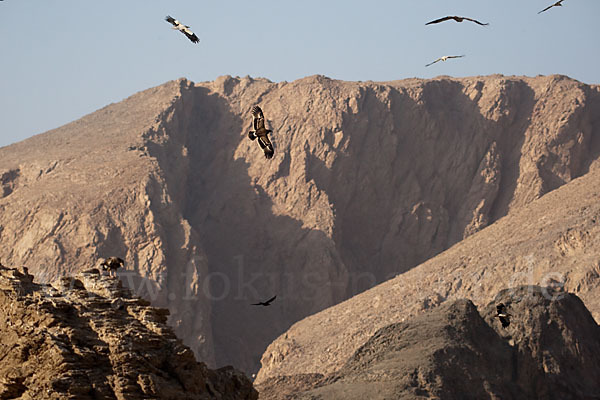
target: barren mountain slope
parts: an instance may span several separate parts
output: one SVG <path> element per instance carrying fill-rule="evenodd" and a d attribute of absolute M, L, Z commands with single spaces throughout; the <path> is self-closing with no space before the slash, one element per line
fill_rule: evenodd
<path fill-rule="evenodd" d="M 315 76 L 288 83 L 273 83 L 263 79 L 225 77 L 195 85 L 183 79 L 138 94 L 66 126 L 0 150 L 0 173 L 3 196 L 0 200 L 0 258 L 13 265 L 25 265 L 48 279 L 95 264 L 98 256 L 118 255 L 126 259 L 128 272 L 122 279 L 156 304 L 171 309 L 170 323 L 201 360 L 213 365 L 232 364 L 247 371 L 256 371 L 264 348 L 295 321 L 337 303 L 396 274 L 409 269 L 507 214 L 578 176 L 585 174 L 597 159 L 600 100 L 598 89 L 561 76 L 526 78 L 494 76 L 457 79 L 409 80 L 384 83 L 352 83 Z M 251 123 L 250 108 L 257 103 L 264 109 L 275 146 L 275 158 L 268 161 L 246 135 Z M 248 304 L 278 294 L 276 302 L 266 310 Z"/>
<path fill-rule="evenodd" d="M 168 310 L 152 308 L 147 301 L 134 296 L 115 278 L 103 276 L 96 269 L 81 273 L 75 277 L 63 277 L 52 285 L 34 283 L 35 277 L 0 265 L 0 383 L 0 399 L 7 399 L 151 399 L 193 400 L 210 399 L 236 399 L 256 400 L 257 394 L 247 376 L 232 368 L 209 370 L 204 363 L 197 363 L 192 351 L 181 343 L 166 324 Z"/>
<path fill-rule="evenodd" d="M 446 302 L 460 298 L 470 298 L 478 306 L 487 305 L 501 289 L 523 284 L 561 286 L 580 297 L 596 319 L 600 320 L 600 185 L 600 170 L 594 170 L 522 208 L 515 210 L 500 220 L 419 266 L 344 302 L 298 322 L 269 346 L 262 359 L 262 368 L 257 377 L 257 384 L 275 376 L 316 373 L 326 375 L 339 369 L 354 352 L 363 345 L 374 332 L 389 324 L 403 321 Z"/>
<path fill-rule="evenodd" d="M 191 84 L 179 80 L 137 94 L 117 104 L 113 104 L 68 125 L 4 148 L 0 149 L 0 172 L 4 196 L 0 200 L 0 259 L 8 265 L 26 265 L 41 281 L 49 282 L 60 276 L 96 265 L 99 257 L 119 256 L 125 259 L 130 272 L 122 279 L 139 294 L 152 300 L 153 304 L 171 309 L 171 324 L 202 361 L 214 367 L 214 355 L 210 317 L 210 303 L 206 301 L 182 301 L 181 296 L 167 297 L 169 293 L 183 293 L 189 297 L 198 296 L 202 289 L 197 287 L 198 276 L 207 274 L 208 268 L 205 255 L 194 231 L 183 217 L 176 196 L 185 196 L 185 184 L 177 180 L 167 181 L 157 160 L 149 155 L 147 146 L 168 146 L 160 121 L 173 117 L 173 107 L 182 105 L 181 90 Z M 176 143 L 169 148 L 183 176 L 187 167 L 183 146 Z"/>
<path fill-rule="evenodd" d="M 481 315 L 472 303 L 466 299 L 453 300 L 406 321 L 388 325 L 380 329 L 348 359 L 341 369 L 330 375 L 310 382 L 305 377 L 287 376 L 287 382 L 297 382 L 293 387 L 278 378 L 271 379 L 258 387 L 261 400 L 302 399 L 424 399 L 432 398 L 451 399 L 591 399 L 600 397 L 600 329 L 580 299 L 575 295 L 536 286 L 527 286 L 507 289 L 498 294 L 492 303 L 480 309 Z M 508 327 L 503 327 L 496 316 L 496 305 L 501 302 L 506 305 L 512 317 Z"/>

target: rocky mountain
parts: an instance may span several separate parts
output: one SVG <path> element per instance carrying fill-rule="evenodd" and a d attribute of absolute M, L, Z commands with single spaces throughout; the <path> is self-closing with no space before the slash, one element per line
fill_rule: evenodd
<path fill-rule="evenodd" d="M 148 301 L 132 295 L 116 278 L 101 275 L 96 268 L 72 277 L 61 277 L 54 285 L 34 283 L 34 275 L 0 265 L 0 381 L 0 399 L 176 399 L 256 399 L 258 395 L 249 379 L 242 373 L 230 367 L 213 370 L 196 361 L 193 352 L 178 339 L 166 324 L 168 310 L 150 307 Z"/>
<path fill-rule="evenodd" d="M 352 354 L 365 344 L 376 331 L 392 323 L 401 322 L 446 303 L 461 298 L 470 298 L 477 307 L 487 306 L 502 289 L 519 285 L 534 285 L 562 288 L 579 296 L 596 319 L 600 321 L 600 203 L 600 170 L 596 169 L 517 210 L 417 267 L 335 306 L 307 318 L 295 324 L 269 346 L 262 359 L 262 368 L 257 377 L 258 384 L 271 377 L 302 374 L 330 374 L 340 369 Z"/>
<path fill-rule="evenodd" d="M 195 84 L 182 79 L 137 94 L 58 129 L 0 149 L 0 258 L 7 264 L 27 267 L 44 282 L 94 266 L 98 258 L 116 255 L 126 259 L 127 271 L 120 278 L 137 293 L 171 312 L 169 322 L 200 359 L 212 366 L 232 364 L 249 373 L 257 371 L 264 348 L 296 321 L 342 301 L 419 264 L 549 192 L 594 169 L 600 152 L 599 125 L 600 89 L 560 76 L 530 78 L 496 76 L 455 79 L 407 80 L 383 83 L 335 81 L 319 75 L 295 81 L 275 83 L 262 79 L 222 77 L 215 81 Z M 275 157 L 269 161 L 247 136 L 251 123 L 250 108 L 257 103 L 263 108 L 275 147 Z M 248 305 L 276 294 L 278 299 L 268 309 Z"/>
<path fill-rule="evenodd" d="M 404 322 L 394 323 L 380 329 L 359 348 L 338 371 L 327 376 L 313 375 L 311 380 L 305 375 L 273 378 L 259 386 L 261 399 L 421 399 L 432 398 L 455 399 L 589 399 L 600 397 L 600 329 L 578 296 L 534 285 L 507 289 L 499 293 L 493 302 L 482 308 L 482 316 L 471 301 L 463 299 L 451 301 Z M 506 304 L 511 315 L 511 324 L 504 328 L 496 317 L 496 306 L 500 303 Z"/>

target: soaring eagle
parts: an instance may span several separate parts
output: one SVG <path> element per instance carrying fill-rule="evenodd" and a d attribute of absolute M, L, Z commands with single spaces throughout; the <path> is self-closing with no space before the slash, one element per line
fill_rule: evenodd
<path fill-rule="evenodd" d="M 464 20 L 473 22 L 480 25 L 485 26 L 490 24 L 488 23 L 484 23 L 477 21 L 477 20 L 465 17 L 457 16 L 448 16 L 441 18 L 431 21 L 425 24 L 427 25 L 440 23 L 449 20 L 454 20 L 457 22 L 463 22 Z"/>
<path fill-rule="evenodd" d="M 181 24 L 178 20 L 175 19 L 170 16 L 166 16 L 165 20 L 173 25 L 173 29 L 179 30 L 181 32 L 187 36 L 193 43 L 197 43 L 199 42 L 199 38 L 191 31 L 189 26 Z"/>
<path fill-rule="evenodd" d="M 250 140 L 254 140 L 258 138 L 258 143 L 263 150 L 264 154 L 267 159 L 271 159 L 274 154 L 274 149 L 272 144 L 270 140 L 267 135 L 273 131 L 265 129 L 265 121 L 263 113 L 260 107 L 257 105 L 252 108 L 251 112 L 253 116 L 253 129 L 255 130 L 249 132 L 248 136 Z"/>
<path fill-rule="evenodd" d="M 503 328 L 509 327 L 510 323 L 510 317 L 511 315 L 506 311 L 506 307 L 503 303 L 499 303 L 496 307 L 498 313 L 494 316 L 498 318 L 499 318 Z"/>
<path fill-rule="evenodd" d="M 264 302 L 260 302 L 251 304 L 252 305 L 269 306 L 276 298 L 276 296 L 273 296 L 272 298 Z"/>
<path fill-rule="evenodd" d="M 560 0 L 555 3 L 538 12 L 538 14 L 539 14 L 548 10 L 553 7 L 558 6 L 562 6 L 562 2 L 565 0 Z"/>
<path fill-rule="evenodd" d="M 430 63 L 425 65 L 427 67 L 440 61 L 444 61 L 449 60 L 447 59 L 466 57 L 463 55 L 459 55 L 461 56 L 445 56 L 441 57 Z"/>
<path fill-rule="evenodd" d="M 102 261 L 101 265 L 104 271 L 108 271 L 110 276 L 112 276 L 114 271 L 116 275 L 116 270 L 120 267 L 124 267 L 124 260 L 118 257 L 109 257 L 109 258 Z"/>

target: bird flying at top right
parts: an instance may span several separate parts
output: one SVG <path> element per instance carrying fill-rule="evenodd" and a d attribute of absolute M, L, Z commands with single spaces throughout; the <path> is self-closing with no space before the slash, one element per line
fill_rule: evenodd
<path fill-rule="evenodd" d="M 562 2 L 565 0 L 560 0 L 555 3 L 538 12 L 538 14 L 539 14 L 548 10 L 553 7 L 558 6 L 562 6 Z"/>

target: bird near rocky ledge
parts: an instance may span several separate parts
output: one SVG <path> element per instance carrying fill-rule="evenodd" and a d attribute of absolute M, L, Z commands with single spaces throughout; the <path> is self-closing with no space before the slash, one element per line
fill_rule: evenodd
<path fill-rule="evenodd" d="M 264 306 L 270 306 L 271 303 L 275 300 L 277 296 L 275 295 L 270 299 L 264 302 L 260 302 L 251 304 L 251 305 Z"/>
<path fill-rule="evenodd" d="M 562 2 L 565 0 L 560 0 L 555 3 L 538 12 L 538 14 L 540 14 L 554 7 L 562 6 Z"/>
<path fill-rule="evenodd" d="M 258 143 L 263 150 L 264 154 L 267 159 L 271 159 L 274 154 L 274 149 L 272 144 L 268 136 L 269 133 L 272 133 L 272 130 L 267 130 L 265 127 L 265 121 L 262 109 L 256 104 L 251 111 L 253 118 L 253 129 L 255 130 L 249 132 L 248 135 L 249 139 L 252 140 L 258 139 Z"/>
<path fill-rule="evenodd" d="M 456 16 L 447 16 L 429 22 L 424 25 L 428 25 L 440 23 L 449 20 L 454 20 L 457 22 L 469 21 L 473 22 L 482 26 L 486 26 L 490 24 L 488 23 L 483 23 L 477 20 L 466 17 Z"/>
<path fill-rule="evenodd" d="M 497 312 L 497 313 L 494 318 L 499 318 L 503 328 L 507 328 L 510 324 L 510 320 L 511 314 L 510 314 L 506 311 L 506 307 L 504 303 L 500 303 L 496 306 Z"/>
<path fill-rule="evenodd" d="M 425 65 L 427 67 L 436 63 L 440 61 L 445 61 L 449 59 L 466 57 L 464 56 L 466 55 L 462 55 L 458 56 L 445 56 L 441 57 L 430 63 Z"/>
<path fill-rule="evenodd" d="M 101 262 L 102 269 L 105 271 L 108 271 L 110 276 L 113 276 L 113 272 L 116 276 L 116 270 L 119 268 L 124 266 L 124 260 L 118 257 L 109 257 Z"/>
<path fill-rule="evenodd" d="M 175 19 L 170 16 L 166 16 L 165 20 L 173 25 L 173 29 L 178 30 L 184 34 L 190 41 L 194 43 L 198 43 L 199 42 L 199 38 L 191 31 L 189 26 L 181 24 L 178 20 Z"/>

